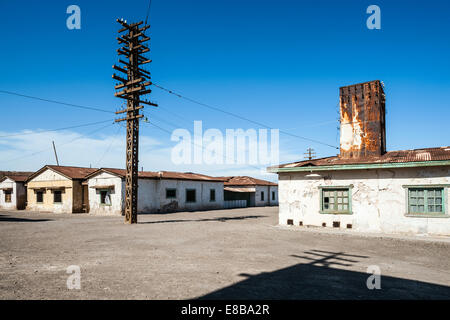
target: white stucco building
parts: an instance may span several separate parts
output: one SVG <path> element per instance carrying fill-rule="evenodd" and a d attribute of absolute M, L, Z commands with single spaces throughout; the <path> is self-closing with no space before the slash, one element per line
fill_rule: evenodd
<path fill-rule="evenodd" d="M 247 176 L 233 176 L 231 177 L 224 177 L 226 180 L 224 184 L 224 195 L 225 203 L 231 203 L 226 207 L 233 207 L 235 202 L 238 204 L 243 200 L 247 207 L 264 206 L 278 206 L 278 185 L 272 182 Z"/>
<path fill-rule="evenodd" d="M 5 176 L 0 177 L 0 209 L 7 210 L 20 210 L 25 209 L 26 205 L 26 192 L 25 181 L 32 172 L 5 172 Z"/>
<path fill-rule="evenodd" d="M 143 172 L 139 172 L 138 189 L 138 213 L 161 213 L 179 211 L 189 211 L 219 209 L 223 208 L 223 179 L 194 173 L 182 173 L 165 171 L 155 172 Z M 89 213 L 93 214 L 116 215 L 120 215 L 124 212 L 125 186 L 125 179 L 126 171 L 121 169 L 110 169 L 102 168 L 87 176 L 84 184 L 87 185 L 89 194 Z"/>
<path fill-rule="evenodd" d="M 87 212 L 88 199 L 87 196 L 87 188 L 82 184 L 86 176 L 99 169 L 91 168 L 64 166 L 47 165 L 28 177 L 26 181 L 27 193 L 27 210 L 42 212 L 63 213 L 83 213 Z"/>
<path fill-rule="evenodd" d="M 386 152 L 384 91 L 379 81 L 375 81 L 341 88 L 341 131 L 340 154 L 336 156 L 296 162 L 269 168 L 270 172 L 279 173 L 279 223 L 283 225 L 309 226 L 348 229 L 364 232 L 399 233 L 441 235 L 450 235 L 449 193 L 450 181 L 450 147 L 429 148 Z"/>

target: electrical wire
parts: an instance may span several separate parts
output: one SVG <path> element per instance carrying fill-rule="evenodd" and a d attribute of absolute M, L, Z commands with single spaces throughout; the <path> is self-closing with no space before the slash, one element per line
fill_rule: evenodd
<path fill-rule="evenodd" d="M 159 129 L 160 130 L 165 132 L 169 134 L 170 136 L 173 133 L 157 125 L 153 122 L 149 122 L 149 124 Z M 195 146 L 202 148 L 204 150 L 206 150 L 206 147 L 202 145 L 197 144 L 192 140 L 191 139 L 191 143 L 194 147 Z M 248 164 L 245 166 L 254 168 L 260 170 L 261 170 L 262 167 L 258 167 L 254 165 Z M 225 163 L 227 159 L 226 155 L 222 154 L 221 155 L 225 161 Z"/>
<path fill-rule="evenodd" d="M 149 4 L 148 7 L 145 21 L 144 25 L 147 25 L 147 23 L 150 13 L 150 11 L 152 0 L 149 0 Z"/>
<path fill-rule="evenodd" d="M 49 148 L 43 149 L 43 150 L 31 153 L 23 156 L 8 160 L 4 161 L 0 161 L 0 163 L 5 163 L 20 160 L 26 158 L 32 157 L 33 156 L 44 152 L 49 150 L 53 150 L 53 146 Z M 74 142 L 75 141 L 83 138 L 101 130 L 107 127 L 113 126 L 115 124 L 109 124 L 107 125 L 96 129 L 90 132 L 85 135 L 80 136 L 65 143 L 59 145 L 61 146 L 69 144 Z"/>
<path fill-rule="evenodd" d="M 230 112 L 214 106 L 200 102 L 180 94 L 172 90 L 167 89 L 154 82 L 152 84 L 156 87 L 160 89 L 187 101 L 194 103 L 213 110 L 229 115 L 242 120 L 247 121 L 262 127 L 269 129 L 275 129 L 260 122 L 252 120 L 234 113 Z M 289 136 L 316 143 L 327 146 L 332 148 L 339 149 L 339 147 L 317 140 L 301 136 L 294 134 L 281 130 L 279 132 Z"/>
<path fill-rule="evenodd" d="M 112 111 L 95 107 L 81 105 L 69 103 L 53 100 L 32 96 L 10 91 L 0 90 L 0 93 L 2 93 L 32 99 L 51 103 L 58 104 L 66 106 L 78 108 L 88 110 L 101 112 L 108 113 L 114 113 L 116 112 Z"/>
<path fill-rule="evenodd" d="M 122 126 L 118 126 L 118 130 L 117 131 L 112 138 L 110 143 L 109 145 L 101 157 L 96 163 L 95 167 L 100 167 L 100 165 L 102 161 L 106 155 L 110 150 L 114 141 L 114 140 L 120 132 L 121 128 L 123 128 Z"/>
<path fill-rule="evenodd" d="M 111 119 L 109 120 L 101 121 L 90 123 L 80 125 L 72 126 L 61 128 L 46 130 L 41 131 L 37 132 L 30 132 L 13 134 L 5 135 L 0 136 L 0 138 L 12 137 L 19 136 L 29 135 L 46 133 L 51 132 L 59 131 L 64 130 L 78 128 L 83 127 L 90 126 L 102 123 L 113 121 L 115 119 Z"/>

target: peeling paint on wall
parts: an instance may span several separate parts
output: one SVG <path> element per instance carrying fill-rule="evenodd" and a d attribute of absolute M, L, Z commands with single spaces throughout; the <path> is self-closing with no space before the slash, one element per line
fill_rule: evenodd
<path fill-rule="evenodd" d="M 450 220 L 449 216 L 439 217 L 416 217 L 406 216 L 407 210 L 407 201 L 405 185 L 450 185 L 450 172 L 449 168 L 430 167 L 425 169 L 405 168 L 382 170 L 360 170 L 327 172 L 329 179 L 307 177 L 308 172 L 288 173 L 279 173 L 280 206 L 279 217 L 279 224 L 286 225 L 288 219 L 293 219 L 294 225 L 299 225 L 300 221 L 305 226 L 314 226 L 321 227 L 323 223 L 331 227 L 335 221 L 340 222 L 340 228 L 346 228 L 347 224 L 352 225 L 352 230 L 364 232 L 401 233 L 415 234 L 450 235 Z M 352 207 L 352 214 L 326 214 L 320 213 L 320 187 L 329 186 L 345 186 L 353 185 L 351 197 Z M 448 209 L 450 196 L 450 188 L 446 188 L 445 205 Z"/>

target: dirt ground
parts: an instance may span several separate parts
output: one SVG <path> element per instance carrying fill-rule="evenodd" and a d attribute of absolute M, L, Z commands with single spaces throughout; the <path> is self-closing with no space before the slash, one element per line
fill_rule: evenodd
<path fill-rule="evenodd" d="M 277 227 L 277 207 L 266 207 L 139 216 L 139 225 L 124 225 L 122 217 L 33 213 L 21 211 L 0 213 L 0 299 L 265 299 L 450 299 L 450 242 L 361 236 L 352 234 L 305 230 L 300 227 Z M 78 265 L 81 271 L 81 289 L 68 289 L 66 283 L 70 275 L 66 272 L 69 265 Z M 369 290 L 366 283 L 369 276 L 367 270 L 369 266 L 377 266 L 381 272 L 381 289 Z"/>

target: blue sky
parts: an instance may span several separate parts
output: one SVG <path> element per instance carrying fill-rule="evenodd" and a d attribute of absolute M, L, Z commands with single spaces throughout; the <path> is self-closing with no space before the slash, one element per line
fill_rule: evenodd
<path fill-rule="evenodd" d="M 190 1 L 152 0 L 150 23 L 152 79 L 157 83 L 192 98 L 295 134 L 338 145 L 338 90 L 340 86 L 377 79 L 385 82 L 387 99 L 387 150 L 406 149 L 450 145 L 450 131 L 447 127 L 450 114 L 450 26 L 448 1 L 334 1 L 196 0 Z M 145 19 L 148 2 L 143 0 L 115 1 L 44 1 L 0 1 L 0 20 L 2 24 L 2 37 L 0 89 L 114 111 L 119 108 L 122 101 L 114 96 L 111 66 L 117 61 L 117 17 L 135 21 Z M 93 133 L 101 125 L 52 133 L 0 139 L 0 169 L 34 170 L 54 161 L 52 149 L 31 156 L 27 155 L 50 147 L 54 139 L 63 165 L 124 167 L 124 130 L 115 124 Z M 58 128 L 111 119 L 115 115 L 78 109 L 7 95 L 0 93 L 0 135 Z M 194 120 L 202 120 L 204 128 L 258 128 L 253 124 L 203 108 L 155 88 L 151 96 L 162 108 L 146 108 L 149 120 L 171 132 L 176 126 L 192 130 Z M 141 129 L 141 164 L 147 170 L 163 170 L 198 171 L 213 174 L 257 174 L 253 168 L 204 166 L 190 167 L 173 165 L 167 161 L 167 153 L 174 144 L 167 133 L 142 122 Z M 337 150 L 280 134 L 280 162 L 299 161 L 308 147 L 314 148 L 319 156 L 335 155 Z M 71 3 L 81 7 L 81 30 L 67 30 L 66 25 L 66 9 Z M 376 3 L 381 9 L 381 30 L 369 30 L 366 26 L 366 7 Z"/>

